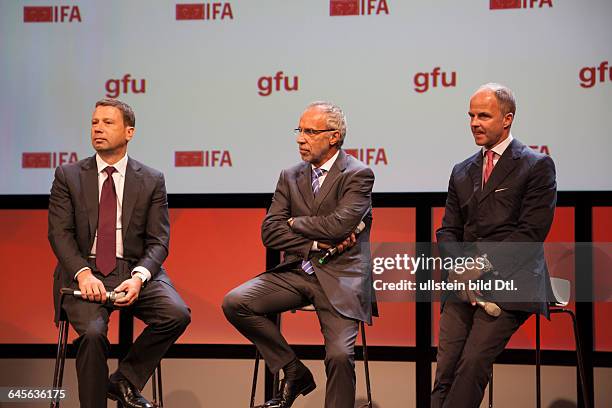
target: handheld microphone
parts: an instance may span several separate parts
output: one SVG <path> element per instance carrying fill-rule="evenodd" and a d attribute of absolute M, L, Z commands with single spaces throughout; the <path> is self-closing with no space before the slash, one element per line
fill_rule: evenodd
<path fill-rule="evenodd" d="M 319 259 L 319 264 L 325 264 L 328 260 L 328 258 L 334 255 L 338 252 L 338 247 L 336 246 L 330 248 L 326 250 L 325 254 Z M 365 229 L 365 223 L 361 220 L 354 232 L 355 235 L 357 235 Z"/>
<path fill-rule="evenodd" d="M 497 317 L 501 315 L 501 308 L 495 303 L 487 301 L 480 297 L 481 296 L 476 296 L 475 298 L 477 305 L 478 305 L 483 308 L 488 315 L 495 317 Z"/>
<path fill-rule="evenodd" d="M 107 296 L 105 304 L 114 304 L 114 302 L 126 296 L 126 292 L 116 292 L 112 291 L 110 292 L 106 292 L 106 296 Z M 82 292 L 79 290 L 75 290 L 68 288 L 62 288 L 60 292 L 65 295 L 71 295 L 78 298 L 82 299 Z"/>

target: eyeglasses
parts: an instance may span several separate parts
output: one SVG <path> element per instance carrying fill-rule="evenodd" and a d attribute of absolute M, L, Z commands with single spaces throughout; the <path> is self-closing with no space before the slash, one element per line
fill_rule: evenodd
<path fill-rule="evenodd" d="M 302 133 L 307 136 L 312 136 L 327 132 L 333 131 L 337 131 L 339 129 L 320 129 L 322 130 L 305 128 L 306 129 L 298 128 L 297 128 L 293 130 L 295 134 L 298 135 Z"/>

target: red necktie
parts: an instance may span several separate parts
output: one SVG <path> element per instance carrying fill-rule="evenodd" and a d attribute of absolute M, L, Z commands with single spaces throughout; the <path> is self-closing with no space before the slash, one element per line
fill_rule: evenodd
<path fill-rule="evenodd" d="M 487 159 L 487 162 L 485 168 L 483 181 L 483 185 L 486 184 L 492 172 L 494 167 L 494 163 L 493 162 L 495 153 L 491 150 L 487 150 L 485 154 Z"/>
<path fill-rule="evenodd" d="M 113 167 L 109 166 L 102 170 L 107 173 L 107 177 L 103 184 L 99 204 L 98 225 L 96 251 L 96 265 L 102 274 L 106 276 L 112 272 L 116 265 L 116 234 L 117 212 L 117 196 L 113 180 L 112 175 L 117 170 Z"/>

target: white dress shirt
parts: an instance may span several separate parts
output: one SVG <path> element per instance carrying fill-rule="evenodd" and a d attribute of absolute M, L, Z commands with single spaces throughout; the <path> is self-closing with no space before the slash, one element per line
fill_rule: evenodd
<path fill-rule="evenodd" d="M 122 220 L 122 207 L 125 177 L 127 168 L 128 156 L 126 155 L 112 166 L 116 169 L 112 176 L 117 196 L 116 237 L 116 257 L 122 259 L 123 255 Z M 98 200 L 100 200 L 103 185 L 108 176 L 104 169 L 112 165 L 107 163 L 97 154 L 95 155 L 98 174 Z M 143 282 L 151 278 L 151 273 L 145 267 L 137 266 L 132 270 L 132 275 L 138 272 L 142 273 Z M 95 257 L 97 241 L 97 229 L 94 240 L 90 253 L 91 257 Z M 74 279 L 76 279 L 79 273 L 90 268 L 86 267 L 76 272 Z"/>

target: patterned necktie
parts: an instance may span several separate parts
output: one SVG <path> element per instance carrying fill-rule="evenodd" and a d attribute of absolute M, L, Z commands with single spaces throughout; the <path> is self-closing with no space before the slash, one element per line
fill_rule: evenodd
<path fill-rule="evenodd" d="M 314 196 L 316 196 L 320 189 L 320 185 L 319 180 L 322 175 L 325 174 L 326 170 L 318 168 L 314 168 L 312 174 L 312 181 L 311 183 Z M 306 261 L 302 261 L 302 269 L 308 274 L 314 274 L 314 268 L 310 260 Z"/>
<path fill-rule="evenodd" d="M 100 198 L 99 207 L 97 236 L 96 251 L 96 265 L 102 274 L 106 276 L 112 272 L 116 265 L 116 235 L 117 213 L 117 196 L 113 179 L 112 174 L 117 171 L 114 167 L 108 166 L 103 171 L 108 175 L 103 184 Z"/>
<path fill-rule="evenodd" d="M 483 186 L 486 184 L 492 172 L 494 167 L 494 163 L 493 162 L 495 153 L 491 150 L 487 150 L 485 154 L 486 156 L 487 162 L 485 168 L 483 182 Z"/>

